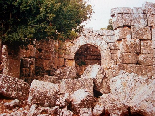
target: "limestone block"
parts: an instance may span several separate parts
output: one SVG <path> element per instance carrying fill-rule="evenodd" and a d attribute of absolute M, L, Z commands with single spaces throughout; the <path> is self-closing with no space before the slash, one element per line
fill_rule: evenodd
<path fill-rule="evenodd" d="M 93 79 L 89 78 L 80 78 L 78 79 L 63 79 L 60 84 L 60 93 L 70 93 L 71 94 L 80 89 L 85 89 L 91 94 L 89 95 L 93 95 Z"/>
<path fill-rule="evenodd" d="M 43 51 L 43 55 L 42 53 L 44 59 L 46 60 L 50 60 L 52 56 L 52 53 L 48 50 Z"/>
<path fill-rule="evenodd" d="M 126 67 L 125 71 L 129 73 L 135 73 L 136 71 L 136 66 L 138 65 L 134 64 L 127 64 Z"/>
<path fill-rule="evenodd" d="M 104 36 L 103 39 L 108 43 L 112 43 L 116 42 L 116 40 L 115 36 Z"/>
<path fill-rule="evenodd" d="M 58 84 L 54 84 L 49 82 L 45 82 L 36 80 L 32 80 L 34 81 L 31 83 L 29 94 L 28 101 L 29 104 L 38 104 L 42 106 L 49 107 L 54 107 L 56 105 L 56 101 L 58 98 L 59 86 Z"/>
<path fill-rule="evenodd" d="M 0 75 L 0 84 L 1 82 L 0 87 L 0 93 L 4 96 L 8 97 L 9 98 L 15 98 L 20 100 L 24 100 L 28 98 L 27 97 L 29 92 L 29 84 L 20 79 L 14 77 L 8 76 Z"/>
<path fill-rule="evenodd" d="M 132 32 L 132 38 L 135 39 L 151 39 L 151 32 L 150 27 L 136 28 L 138 27 L 132 26 L 131 30 Z"/>
<path fill-rule="evenodd" d="M 127 38 L 125 39 L 131 39 L 131 29 L 127 27 L 123 27 L 125 28 L 117 28 L 117 30 L 115 30 L 115 38 L 118 40 L 123 39 Z"/>
<path fill-rule="evenodd" d="M 139 55 L 139 59 L 138 63 L 142 65 L 153 65 L 153 54 L 141 54 Z"/>
<path fill-rule="evenodd" d="M 112 8 L 111 11 L 111 16 L 118 14 L 131 14 L 132 13 L 132 9 L 128 7 L 118 7 L 116 8 Z"/>
<path fill-rule="evenodd" d="M 92 95 L 85 89 L 80 89 L 76 91 L 70 95 L 70 99 L 72 108 L 75 113 L 78 114 L 80 113 L 80 109 L 83 108 L 89 108 L 93 107 L 94 98 L 93 95 Z M 83 114 L 82 116 L 84 116 L 84 111 Z"/>
<path fill-rule="evenodd" d="M 65 66 L 75 66 L 75 60 L 69 59 L 71 60 L 67 59 L 65 61 Z"/>
<path fill-rule="evenodd" d="M 132 18 L 132 14 L 123 14 L 123 25 L 126 26 L 131 26 Z"/>
<path fill-rule="evenodd" d="M 143 27 L 147 26 L 147 15 L 145 14 L 133 14 L 132 17 L 133 17 L 132 20 L 131 25 L 139 27 Z"/>
<path fill-rule="evenodd" d="M 141 53 L 144 54 L 149 54 L 153 53 L 152 42 L 151 40 L 146 40 L 148 41 L 141 41 Z"/>
<path fill-rule="evenodd" d="M 122 41 L 122 45 L 120 47 L 121 52 L 128 53 L 140 53 L 141 48 L 140 44 L 140 40 L 138 39 L 123 39 Z"/>
<path fill-rule="evenodd" d="M 153 66 L 147 66 L 137 65 L 136 68 L 136 74 L 150 77 L 153 76 Z"/>
<path fill-rule="evenodd" d="M 120 57 L 122 63 L 125 64 L 136 64 L 138 60 L 138 58 L 137 54 L 133 53 L 122 53 L 121 57 L 122 55 L 121 59 Z"/>
<path fill-rule="evenodd" d="M 112 21 L 113 29 L 115 29 L 119 27 L 122 27 L 123 25 L 123 15 L 121 14 L 117 14 L 116 16 L 112 18 Z"/>
<path fill-rule="evenodd" d="M 148 14 L 147 18 L 148 16 L 148 26 L 152 26 L 155 27 L 155 15 Z"/>
<path fill-rule="evenodd" d="M 155 3 L 147 2 L 145 2 L 145 5 L 144 3 L 142 7 L 145 12 L 145 13 L 150 14 L 155 14 L 155 6 L 154 8 Z"/>
<path fill-rule="evenodd" d="M 117 43 L 108 43 L 109 49 L 112 50 L 119 50 L 119 45 L 118 47 Z"/>
<path fill-rule="evenodd" d="M 133 9 L 132 9 L 134 14 L 143 14 L 144 12 L 142 7 L 133 7 Z"/>

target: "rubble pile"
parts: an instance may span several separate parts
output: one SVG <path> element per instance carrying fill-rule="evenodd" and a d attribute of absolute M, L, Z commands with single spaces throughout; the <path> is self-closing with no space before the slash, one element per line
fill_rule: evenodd
<path fill-rule="evenodd" d="M 83 75 L 78 79 L 62 79 L 60 83 L 53 83 L 44 81 L 34 80 L 31 84 L 30 88 L 28 91 L 28 98 L 20 99 L 17 98 L 9 102 L 3 103 L 3 105 L 7 110 L 1 114 L 2 116 L 9 115 L 40 115 L 44 114 L 45 115 L 50 115 L 71 116 L 69 115 L 92 116 L 106 115 L 108 114 L 114 116 L 126 115 L 130 114 L 139 113 L 139 115 L 146 115 L 153 116 L 155 113 L 155 100 L 154 102 L 155 90 L 154 86 L 155 84 L 155 78 L 149 79 L 148 78 L 139 76 L 133 73 L 128 73 L 124 71 L 120 71 L 119 75 L 110 79 L 106 77 L 104 72 L 101 66 L 95 64 L 87 67 Z M 100 92 L 95 82 L 94 83 L 95 79 L 99 78 L 100 76 L 104 79 L 105 77 L 108 81 L 109 87 L 109 92 L 107 93 L 102 92 L 101 96 L 95 96 L 94 90 L 95 92 L 94 86 L 96 87 L 96 91 Z M 5 85 L 9 85 L 2 88 L 1 87 L 1 91 L 5 89 L 11 85 L 7 84 L 11 82 L 5 81 Z M 8 96 L 7 94 L 2 95 L 12 98 L 16 98 L 14 96 Z M 21 105 L 21 101 L 25 101 L 23 106 Z M 19 91 L 14 92 L 15 96 Z M 96 70 L 91 70 L 96 66 Z M 21 81 L 19 78 L 15 80 Z M 22 91 L 21 89 L 18 90 Z"/>

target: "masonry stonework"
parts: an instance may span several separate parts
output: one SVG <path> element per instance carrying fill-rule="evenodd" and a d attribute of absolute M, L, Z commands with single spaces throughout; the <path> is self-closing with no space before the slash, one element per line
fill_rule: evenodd
<path fill-rule="evenodd" d="M 11 76 L 28 78 L 31 77 L 47 75 L 53 75 L 53 73 L 56 69 L 69 66 L 77 67 L 76 59 L 75 57 L 78 50 L 82 50 L 87 46 L 93 46 L 90 50 L 98 49 L 100 55 L 92 55 L 88 53 L 84 55 L 88 58 L 84 61 L 91 62 L 95 62 L 95 60 L 95 59 L 99 59 L 101 61 L 96 61 L 96 63 L 100 64 L 104 69 L 108 77 L 115 77 L 120 70 L 124 70 L 128 72 L 151 77 L 155 75 L 155 62 L 154 64 L 155 58 L 155 11 L 153 3 L 146 2 L 142 7 L 134 7 L 133 9 L 125 7 L 119 8 L 113 8 L 111 11 L 112 23 L 114 30 L 94 30 L 90 28 L 89 29 L 85 29 L 80 33 L 78 38 L 74 40 L 66 40 L 65 42 L 54 40 L 48 39 L 50 40 L 45 40 L 37 41 L 25 48 L 20 49 L 19 53 L 18 53 L 17 57 L 13 57 L 13 55 L 9 54 L 7 50 L 9 48 L 3 44 L 2 59 L 3 73 Z M 90 63 L 86 63 L 82 70 L 84 71 L 85 67 Z M 92 61 L 88 59 L 94 59 Z M 84 46 L 83 49 L 80 47 Z"/>

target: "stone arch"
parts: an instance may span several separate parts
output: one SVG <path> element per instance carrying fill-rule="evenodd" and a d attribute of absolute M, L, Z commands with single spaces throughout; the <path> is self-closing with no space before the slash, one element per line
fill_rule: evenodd
<path fill-rule="evenodd" d="M 100 50 L 101 56 L 101 64 L 105 69 L 110 67 L 113 64 L 110 64 L 114 61 L 111 60 L 111 55 L 110 50 L 108 45 L 104 39 L 104 37 L 102 36 L 90 36 L 92 35 L 85 36 L 83 35 L 73 41 L 71 42 L 66 42 L 67 53 L 65 60 L 66 58 L 66 64 L 72 65 L 72 66 L 74 65 L 75 67 L 75 62 L 74 57 L 76 53 L 80 47 L 87 44 L 92 45 L 96 47 Z"/>
<path fill-rule="evenodd" d="M 76 52 L 74 57 L 76 70 L 77 70 L 77 75 L 80 75 L 78 76 L 82 75 L 85 69 L 88 65 L 92 65 L 96 64 L 101 65 L 101 54 L 99 49 L 97 49 L 99 48 L 95 46 L 90 44 L 85 44 L 81 46 L 80 47 Z"/>

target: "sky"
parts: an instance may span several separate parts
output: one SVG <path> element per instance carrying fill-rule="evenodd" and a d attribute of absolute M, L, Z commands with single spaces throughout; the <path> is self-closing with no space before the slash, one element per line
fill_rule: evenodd
<path fill-rule="evenodd" d="M 94 29 L 95 30 L 100 30 L 102 28 L 106 28 L 108 24 L 110 17 L 111 19 L 110 15 L 110 12 L 112 8 L 121 7 L 131 7 L 129 8 L 138 7 L 142 7 L 142 3 L 143 4 L 147 1 L 147 2 L 151 2 L 155 3 L 155 0 L 85 0 L 90 4 L 91 4 L 94 12 L 90 20 L 89 20 L 85 22 L 84 23 L 85 27 L 88 28 L 89 28 L 89 27 Z"/>

